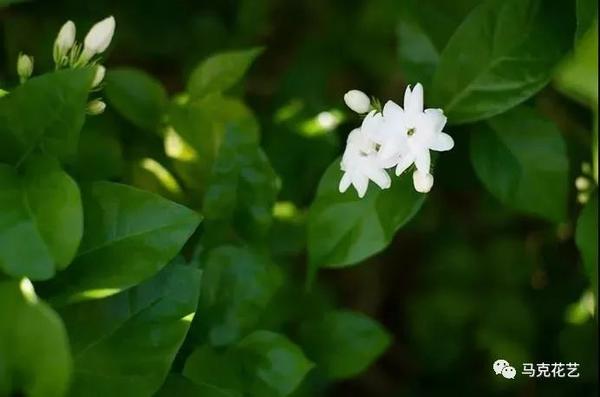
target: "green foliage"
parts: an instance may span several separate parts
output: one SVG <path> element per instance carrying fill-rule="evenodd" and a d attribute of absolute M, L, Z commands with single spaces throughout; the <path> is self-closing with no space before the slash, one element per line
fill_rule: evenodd
<path fill-rule="evenodd" d="M 83 201 L 85 217 L 85 231 L 79 251 L 71 266 L 46 285 L 46 290 L 54 302 L 60 303 L 108 296 L 135 285 L 151 276 L 165 266 L 180 250 L 199 223 L 199 216 L 186 208 L 155 195 L 123 185 L 106 182 L 95 182 L 83 189 Z"/>
<path fill-rule="evenodd" d="M 134 69 L 122 68 L 111 70 L 107 73 L 106 80 L 106 96 L 112 106 L 126 119 L 138 128 L 150 131 L 158 131 L 161 123 L 161 117 L 164 113 L 167 105 L 167 94 L 161 83 L 157 81 L 152 77 L 141 71 Z"/>
<path fill-rule="evenodd" d="M 0 395 L 7 395 L 19 392 L 31 397 L 59 397 L 64 395 L 68 388 L 71 375 L 72 361 L 66 332 L 59 316 L 49 307 L 38 299 L 28 281 L 2 280 L 0 284 L 0 358 Z"/>
<path fill-rule="evenodd" d="M 378 358 L 389 346 L 391 342 L 389 334 L 377 323 L 368 317 L 361 314 L 347 311 L 333 311 L 324 314 L 322 318 L 302 325 L 302 340 L 308 354 L 328 377 L 335 379 L 350 378 L 362 372 Z"/>
<path fill-rule="evenodd" d="M 540 216 L 553 221 L 562 221 L 566 216 L 568 164 L 565 145 L 560 132 L 552 123 L 528 108 L 521 107 L 489 120 L 488 125 L 482 125 L 471 134 L 471 158 L 475 171 L 488 190 L 504 203 L 522 211 Z"/>
<path fill-rule="evenodd" d="M 54 159 L 42 157 L 30 157 L 20 172 L 11 166 L 0 164 L 0 269 L 11 276 L 20 277 L 28 277 L 35 280 L 43 280 L 52 277 L 57 270 L 61 270 L 68 266 L 77 251 L 83 232 L 83 213 L 79 189 L 75 182 L 63 171 Z"/>
<path fill-rule="evenodd" d="M 183 8 L 166 1 L 94 1 L 93 13 L 115 14 L 117 28 L 110 58 L 98 53 L 87 67 L 51 71 L 50 54 L 58 29 L 68 17 L 76 21 L 80 40 L 91 23 L 90 8 L 72 0 L 14 4 L 0 14 L 4 61 L 0 68 L 0 396 L 93 396 L 320 397 L 332 395 L 409 396 L 592 395 L 597 389 L 595 340 L 597 292 L 597 1 L 587 0 L 376 0 L 365 2 L 281 2 L 261 0 L 187 2 Z M 439 107 L 445 112 L 455 149 L 434 159 L 435 188 L 427 196 L 414 192 L 410 168 L 383 191 L 372 185 L 363 200 L 352 191 L 339 193 L 341 144 L 360 118 L 343 108 L 343 92 L 358 88 L 379 99 L 401 99 L 406 84 L 424 84 L 426 108 Z M 546 382 L 540 379 L 506 381 L 490 372 L 492 361 L 505 357 L 519 370 L 521 362 L 580 361 L 582 376 L 575 382 Z M 35 58 L 34 76 L 17 85 L 14 65 L 20 51 Z M 107 98 L 103 115 L 85 116 L 90 101 Z M 106 80 L 92 89 L 96 63 L 107 67 Z"/>
<path fill-rule="evenodd" d="M 199 306 L 199 311 L 205 320 L 201 325 L 208 341 L 215 346 L 230 345 L 257 325 L 263 311 L 274 295 L 281 283 L 280 270 L 265 257 L 248 249 L 231 246 L 221 246 L 209 252 L 203 268 L 204 272 L 203 285 Z"/>
<path fill-rule="evenodd" d="M 197 349 L 187 360 L 184 370 L 184 375 L 199 385 L 209 384 L 221 390 L 224 396 L 281 397 L 290 395 L 298 386 L 306 374 L 312 367 L 312 363 L 306 358 L 298 347 L 283 336 L 272 332 L 259 330 L 249 335 L 228 350 L 222 353 L 217 352 L 206 346 Z"/>
<path fill-rule="evenodd" d="M 70 396 L 105 396 L 111 394 L 137 396 L 150 396 L 159 388 L 166 377 L 172 362 L 187 332 L 196 308 L 200 283 L 200 271 L 189 266 L 173 264 L 166 267 L 154 277 L 131 289 L 105 299 L 100 299 L 68 305 L 60 310 L 70 337 L 75 367 Z"/>
<path fill-rule="evenodd" d="M 84 69 L 60 71 L 34 78 L 16 89 L 9 95 L 0 98 L 0 161 L 12 164 L 20 164 L 29 156 L 39 150 L 46 154 L 56 156 L 62 159 L 74 156 L 77 151 L 79 133 L 84 122 L 86 104 L 94 73 L 92 69 Z"/>
<path fill-rule="evenodd" d="M 188 82 L 187 90 L 193 98 L 205 96 L 209 94 L 219 93 L 223 93 L 233 86 L 240 80 L 256 58 L 264 51 L 260 48 L 254 48 L 245 50 L 225 52 L 209 57 L 198 65 L 192 73 Z"/>
<path fill-rule="evenodd" d="M 425 196 L 414 191 L 411 178 L 404 178 L 393 182 L 389 190 L 370 190 L 363 199 L 358 198 L 354 191 L 350 191 L 340 194 L 338 188 L 341 172 L 338 159 L 326 171 L 319 185 L 316 197 L 311 207 L 308 224 L 308 248 L 310 265 L 313 270 L 319 267 L 341 267 L 355 264 L 385 248 L 390 242 L 397 230 L 409 221 L 421 207 Z"/>
<path fill-rule="evenodd" d="M 571 1 L 545 2 L 541 0 L 487 0 L 475 9 L 458 28 L 442 52 L 433 83 L 435 102 L 444 109 L 451 123 L 464 123 L 484 119 L 506 111 L 527 99 L 541 89 L 550 80 L 553 68 L 568 50 L 572 42 L 574 26 L 573 5 Z"/>

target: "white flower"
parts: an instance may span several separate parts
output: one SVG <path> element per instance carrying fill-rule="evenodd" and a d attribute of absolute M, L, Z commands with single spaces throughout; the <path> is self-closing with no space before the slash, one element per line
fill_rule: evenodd
<path fill-rule="evenodd" d="M 106 105 L 102 100 L 96 99 L 91 101 L 90 101 L 87 106 L 87 113 L 92 116 L 101 114 L 105 111 Z"/>
<path fill-rule="evenodd" d="M 364 92 L 357 90 L 349 90 L 344 96 L 344 100 L 347 106 L 352 110 L 357 113 L 361 114 L 369 112 L 371 108 L 371 102 L 368 96 Z"/>
<path fill-rule="evenodd" d="M 28 79 L 31 75 L 33 71 L 33 57 L 23 54 L 19 54 L 17 62 L 17 73 L 21 80 L 23 82 Z"/>
<path fill-rule="evenodd" d="M 369 138 L 363 129 L 357 128 L 349 134 L 345 151 L 341 163 L 341 168 L 344 172 L 339 185 L 339 191 L 342 193 L 346 191 L 350 185 L 353 185 L 361 198 L 365 196 L 370 179 L 381 188 L 386 189 L 391 186 L 391 179 L 379 162 L 376 152 L 376 146 Z"/>
<path fill-rule="evenodd" d="M 84 53 L 88 59 L 97 54 L 104 52 L 110 44 L 115 30 L 115 19 L 111 16 L 95 24 L 90 30 L 86 36 L 84 42 Z"/>
<path fill-rule="evenodd" d="M 105 76 L 106 70 L 105 66 L 99 65 L 98 65 L 96 69 L 95 75 L 92 84 L 92 88 L 96 88 L 103 80 Z"/>
<path fill-rule="evenodd" d="M 74 23 L 69 20 L 62 26 L 58 34 L 54 44 L 55 48 L 55 53 L 59 54 L 61 57 L 72 48 L 75 42 L 76 31 L 76 27 Z"/>

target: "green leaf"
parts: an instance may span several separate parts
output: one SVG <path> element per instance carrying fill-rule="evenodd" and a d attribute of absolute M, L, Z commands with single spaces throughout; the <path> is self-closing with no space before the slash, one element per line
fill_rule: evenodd
<path fill-rule="evenodd" d="M 79 132 L 84 122 L 87 101 L 94 73 L 90 68 L 59 71 L 32 78 L 9 94 L 0 99 L 0 162 L 6 162 L 12 164 L 18 164 L 22 162 L 31 154 L 38 149 L 44 153 L 58 157 L 63 160 L 73 157 L 77 151 Z"/>
<path fill-rule="evenodd" d="M 528 108 L 522 107 L 489 120 L 489 124 L 480 126 L 481 130 L 473 132 L 471 136 L 471 160 L 478 177 L 490 192 L 504 204 L 524 212 L 540 216 L 552 221 L 564 220 L 566 213 L 568 186 L 568 162 L 565 144 L 558 128 L 550 121 Z"/>
<path fill-rule="evenodd" d="M 25 279 L 19 281 L 0 281 L 0 395 L 5 396 L 25 395 L 29 397 L 62 397 L 67 390 L 71 374 L 72 364 L 67 335 L 60 318 L 51 308 L 37 298 L 30 282 Z"/>
<path fill-rule="evenodd" d="M 222 246 L 209 252 L 204 268 L 203 285 L 199 305 L 199 310 L 204 320 L 199 323 L 203 333 L 212 345 L 219 346 L 228 345 L 238 340 L 257 325 L 261 315 L 281 284 L 281 275 L 278 268 L 273 265 L 267 258 L 247 248 L 242 248 L 231 246 Z"/>
<path fill-rule="evenodd" d="M 265 397 L 282 397 L 290 395 L 299 385 L 313 365 L 304 355 L 300 348 L 283 336 L 269 331 L 255 331 L 230 349 L 222 353 L 218 353 L 206 346 L 201 347 L 195 350 L 186 362 L 183 374 L 195 383 L 214 385 L 222 390 L 226 396 L 236 397 L 240 396 Z"/>
<path fill-rule="evenodd" d="M 155 132 L 158 131 L 163 117 L 167 109 L 168 98 L 166 92 L 161 83 L 146 73 L 136 69 L 126 68 L 112 69 L 108 72 L 106 79 L 106 86 L 105 90 L 107 98 L 116 111 L 137 127 L 141 129 Z"/>
<path fill-rule="evenodd" d="M 573 55 L 568 58 L 558 69 L 555 79 L 556 86 L 559 90 L 573 98 L 590 107 L 596 108 L 598 103 L 598 26 L 596 22 L 586 34 L 582 36 L 575 48 Z"/>
<path fill-rule="evenodd" d="M 300 348 L 283 336 L 269 331 L 257 331 L 244 338 L 236 347 L 241 360 L 244 373 L 253 375 L 253 379 L 247 383 L 246 389 L 253 396 L 286 396 L 292 393 L 300 384 L 305 375 L 309 372 L 313 365 L 304 355 Z"/>
<path fill-rule="evenodd" d="M 383 250 L 391 241 L 395 233 L 415 215 L 423 203 L 425 195 L 415 192 L 412 179 L 408 174 L 396 179 L 388 190 L 381 190 L 374 186 L 370 186 L 368 193 L 363 199 L 359 198 L 354 190 L 350 189 L 342 194 L 337 190 L 342 173 L 337 158 L 325 172 L 318 189 L 317 195 L 310 208 L 308 226 L 308 248 L 310 265 L 313 271 L 320 267 L 343 267 L 355 264 Z"/>
<path fill-rule="evenodd" d="M 311 359 L 316 363 L 317 368 L 325 373 L 327 377 L 334 379 L 350 378 L 359 374 L 372 364 L 390 345 L 390 336 L 380 324 L 360 313 L 345 311 L 333 311 L 326 313 L 321 319 L 303 324 L 301 330 L 302 345 Z"/>
<path fill-rule="evenodd" d="M 165 150 L 168 156 L 175 160 L 175 169 L 188 188 L 202 196 L 225 134 L 227 127 L 232 126 L 238 127 L 240 132 L 247 134 L 249 139 L 258 141 L 259 131 L 258 124 L 251 111 L 239 100 L 223 97 L 217 94 L 183 104 L 174 103 L 169 114 L 169 120 L 173 128 L 168 131 L 165 137 Z"/>
<path fill-rule="evenodd" d="M 111 395 L 150 396 L 160 388 L 185 337 L 196 308 L 200 283 L 200 271 L 190 266 L 173 264 L 168 266 L 151 279 L 136 287 L 105 299 L 77 303 L 62 308 L 61 313 L 66 325 L 72 346 L 75 365 L 74 377 L 69 396 L 107 396 Z"/>
<path fill-rule="evenodd" d="M 410 82 L 419 82 L 427 87 L 430 83 L 439 59 L 439 52 L 435 47 L 430 38 L 416 23 L 405 20 L 401 20 L 398 25 L 397 31 L 398 41 L 398 52 L 403 71 Z"/>
<path fill-rule="evenodd" d="M 207 235 L 211 233 L 213 223 L 220 224 L 232 224 L 237 232 L 247 240 L 263 240 L 270 227 L 272 219 L 272 211 L 279 188 L 277 176 L 264 152 L 260 148 L 255 138 L 251 135 L 247 134 L 236 128 L 229 128 L 225 135 L 213 167 L 204 199 L 203 213 L 206 220 Z"/>
<path fill-rule="evenodd" d="M 214 93 L 220 93 L 224 92 L 236 84 L 243 76 L 255 60 L 262 52 L 263 48 L 250 48 L 252 49 L 225 52 L 214 55 L 201 62 L 193 71 L 189 80 L 187 90 L 192 97 L 197 98 Z"/>
<path fill-rule="evenodd" d="M 161 388 L 155 397 L 171 397 L 175 396 L 180 397 L 238 397 L 237 392 L 230 392 L 206 383 L 197 384 L 183 376 L 178 374 L 170 374 Z"/>
<path fill-rule="evenodd" d="M 153 275 L 166 265 L 179 251 L 198 225 L 199 217 L 195 212 L 153 194 L 127 186 L 108 182 L 94 182 L 82 190 L 85 219 L 85 231 L 79 252 L 70 267 L 46 285 L 46 293 L 51 296 L 52 302 L 56 304 L 111 295 L 133 286 Z"/>
<path fill-rule="evenodd" d="M 60 167 L 57 161 L 50 158 L 34 156 L 27 161 L 20 172 L 10 166 L 0 164 L 0 269 L 7 274 L 18 277 L 25 276 L 35 280 L 43 280 L 52 277 L 56 271 L 66 268 L 74 257 L 82 237 L 83 229 L 83 212 L 79 189 L 75 182 Z"/>
<path fill-rule="evenodd" d="M 473 10 L 457 30 L 442 53 L 439 65 L 433 83 L 434 99 L 438 106 L 444 108 L 450 122 L 457 124 L 485 119 L 508 110 L 530 97 L 547 84 L 552 74 L 552 69 L 571 46 L 574 29 L 574 4 L 570 1 L 516 0 L 488 0 Z"/>
<path fill-rule="evenodd" d="M 596 299 L 598 295 L 598 287 L 597 283 L 598 273 L 598 195 L 593 195 L 588 202 L 582 211 L 577 222 L 575 241 L 580 252 L 586 273 L 590 279 Z"/>
<path fill-rule="evenodd" d="M 591 28 L 595 22 L 597 25 L 598 9 L 598 0 L 576 0 L 576 13 L 577 19 L 576 40 L 581 39 Z"/>

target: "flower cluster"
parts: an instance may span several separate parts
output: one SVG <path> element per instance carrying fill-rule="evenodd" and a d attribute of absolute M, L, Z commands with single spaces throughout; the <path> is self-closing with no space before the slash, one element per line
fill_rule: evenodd
<path fill-rule="evenodd" d="M 441 109 L 424 109 L 422 84 L 417 84 L 412 90 L 410 86 L 405 91 L 403 108 L 390 100 L 380 109 L 377 101 L 372 102 L 366 94 L 355 89 L 345 94 L 344 99 L 349 108 L 358 113 L 365 114 L 361 127 L 353 130 L 348 136 L 346 148 L 341 161 L 341 168 L 344 172 L 339 185 L 340 192 L 345 192 L 351 184 L 356 190 L 361 198 L 365 196 L 370 180 L 383 189 L 391 187 L 391 179 L 386 169 L 395 168 L 395 172 L 398 177 L 414 164 L 413 181 L 415 190 L 422 193 L 429 192 L 433 185 L 430 151 L 447 151 L 453 148 L 454 140 L 443 129 L 447 120 Z"/>

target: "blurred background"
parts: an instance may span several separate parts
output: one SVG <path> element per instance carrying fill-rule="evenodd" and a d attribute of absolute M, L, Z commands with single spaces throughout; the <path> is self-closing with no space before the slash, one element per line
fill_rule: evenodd
<path fill-rule="evenodd" d="M 295 395 L 356 396 L 591 396 L 597 394 L 597 320 L 593 317 L 594 301 L 573 239 L 574 223 L 553 224 L 509 210 L 492 197 L 479 182 L 471 166 L 468 153 L 468 133 L 475 132 L 473 126 L 446 128 L 457 142 L 454 150 L 439 157 L 435 187 L 419 214 L 398 233 L 393 243 L 384 252 L 352 268 L 320 271 L 318 286 L 310 296 L 303 295 L 301 286 L 305 269 L 304 218 L 324 169 L 341 153 L 347 133 L 361 120 L 344 108 L 342 98 L 347 89 L 360 89 L 379 98 L 401 100 L 406 85 L 416 83 L 407 79 L 411 56 L 426 57 L 428 52 L 410 39 L 416 1 L 372 0 L 289 1 L 285 0 L 93 0 L 40 0 L 14 4 L 0 11 L 0 84 L 16 81 L 15 61 L 20 50 L 34 55 L 38 72 L 52 69 L 51 48 L 57 31 L 67 18 L 76 21 L 81 34 L 96 21 L 113 14 L 118 22 L 115 39 L 105 59 L 108 70 L 125 65 L 142 69 L 161 81 L 171 96 L 181 92 L 193 67 L 208 55 L 223 50 L 263 46 L 265 50 L 252 67 L 239 91 L 259 119 L 263 148 L 282 182 L 278 208 L 290 210 L 276 220 L 269 243 L 297 280 L 298 290 L 288 287 L 277 301 L 281 306 L 292 300 L 299 311 L 334 305 L 362 312 L 381 322 L 394 338 L 390 348 L 366 372 L 350 380 L 327 385 L 314 373 Z M 85 126 L 106 131 L 101 143 L 106 149 L 105 157 L 87 158 L 92 180 L 97 173 L 114 180 L 121 180 L 147 188 L 143 175 L 130 165 L 139 152 L 152 153 L 159 145 L 157 137 L 140 130 L 110 112 L 110 105 L 107 114 Z M 555 121 L 565 136 L 570 158 L 571 182 L 581 173 L 581 164 L 589 159 L 588 133 L 593 123 L 591 111 L 549 86 L 529 102 Z M 529 379 L 520 375 L 513 383 L 492 375 L 491 365 L 498 358 L 507 358 L 521 372 L 521 363 L 579 362 L 579 379 Z M 473 0 L 437 2 L 423 1 L 417 9 L 449 36 L 466 13 L 478 2 Z M 569 220 L 581 209 L 573 186 Z M 295 334 L 295 327 L 289 326 L 286 332 Z"/>

